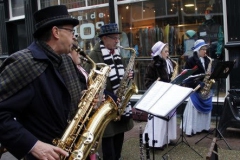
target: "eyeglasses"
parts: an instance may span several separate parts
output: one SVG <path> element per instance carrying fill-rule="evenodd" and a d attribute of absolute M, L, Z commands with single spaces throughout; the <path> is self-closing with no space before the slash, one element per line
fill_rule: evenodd
<path fill-rule="evenodd" d="M 72 29 L 62 27 L 58 27 L 58 29 L 63 29 L 69 31 L 74 35 L 75 31 L 76 30 Z"/>
<path fill-rule="evenodd" d="M 199 50 L 203 50 L 206 51 L 208 49 L 204 48 Z"/>
<path fill-rule="evenodd" d="M 117 37 L 109 36 L 108 35 L 106 36 L 116 41 L 117 39 L 119 42 L 120 38 L 121 37 Z"/>

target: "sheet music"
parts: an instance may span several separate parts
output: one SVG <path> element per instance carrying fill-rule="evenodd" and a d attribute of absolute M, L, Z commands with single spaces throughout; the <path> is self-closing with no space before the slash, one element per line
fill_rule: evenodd
<path fill-rule="evenodd" d="M 170 89 L 159 99 L 158 100 L 153 106 L 149 108 L 148 113 L 162 117 L 163 117 L 167 116 L 170 112 L 183 102 L 193 91 L 193 89 L 191 88 L 183 87 L 176 85 L 172 85 Z"/>
<path fill-rule="evenodd" d="M 158 81 L 156 81 L 148 90 L 143 96 L 135 105 L 134 107 L 137 109 L 142 110 L 157 116 L 163 117 L 167 116 L 170 112 L 184 101 L 193 91 L 193 89 L 191 88 L 184 87 L 177 85 L 169 83 Z"/>
<path fill-rule="evenodd" d="M 161 82 L 159 81 L 155 81 L 151 86 L 144 94 L 140 100 L 135 104 L 136 109 L 142 110 L 144 111 L 148 111 L 157 101 L 172 85 L 173 84 Z"/>

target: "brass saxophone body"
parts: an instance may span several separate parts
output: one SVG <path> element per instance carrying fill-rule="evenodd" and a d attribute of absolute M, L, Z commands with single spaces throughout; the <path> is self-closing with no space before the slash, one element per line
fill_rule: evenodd
<path fill-rule="evenodd" d="M 116 119 L 116 120 L 120 120 L 121 115 L 123 114 L 125 109 L 128 104 L 130 99 L 133 94 L 138 93 L 138 88 L 134 82 L 132 78 L 131 80 L 128 76 L 130 71 L 131 72 L 134 68 L 134 64 L 136 56 L 136 52 L 135 49 L 129 47 L 127 48 L 121 47 L 123 46 L 118 46 L 118 47 L 126 50 L 130 50 L 132 52 L 131 56 L 129 60 L 129 62 L 125 70 L 123 77 L 120 82 L 120 85 L 116 93 L 116 96 L 120 99 L 120 103 L 118 105 L 118 116 Z"/>
<path fill-rule="evenodd" d="M 213 83 L 215 83 L 215 81 L 216 80 L 212 79 L 209 80 L 211 74 L 212 64 L 212 59 L 208 56 L 206 56 L 210 61 L 208 65 L 208 67 L 206 73 L 205 73 L 206 75 L 203 80 L 204 84 L 205 84 L 204 87 L 201 88 L 199 93 L 201 98 L 206 99 L 210 97 L 211 95 L 210 90 L 212 86 Z"/>
<path fill-rule="evenodd" d="M 110 67 L 103 63 L 96 64 L 86 55 L 84 56 L 92 63 L 93 67 L 89 75 L 88 80 L 88 88 L 86 92 L 82 96 L 79 104 L 78 105 L 78 109 L 74 117 L 68 125 L 61 138 L 62 139 L 54 139 L 53 144 L 61 148 L 69 153 L 69 157 L 61 157 L 61 159 L 68 160 L 82 160 L 86 159 L 89 154 L 96 152 L 98 147 L 104 131 L 108 123 L 112 120 L 117 116 L 117 106 L 113 99 L 108 96 L 105 101 L 101 104 L 95 112 L 93 112 L 95 105 L 92 103 L 96 95 L 98 95 L 100 91 L 104 89 L 107 77 L 110 71 Z M 100 70 L 96 70 L 96 66 L 100 66 Z"/>
<path fill-rule="evenodd" d="M 177 62 L 172 59 L 170 59 L 173 64 L 174 62 L 175 66 L 173 70 L 172 76 L 171 77 L 171 81 L 173 81 L 179 73 L 179 66 Z"/>

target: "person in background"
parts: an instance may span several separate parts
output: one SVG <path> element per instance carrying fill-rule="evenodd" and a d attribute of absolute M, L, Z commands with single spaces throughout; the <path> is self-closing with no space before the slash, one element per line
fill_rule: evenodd
<path fill-rule="evenodd" d="M 82 62 L 80 53 L 79 52 L 81 51 L 76 51 L 79 49 L 78 42 L 75 40 L 72 47 L 71 52 L 68 54 L 72 59 L 79 71 L 82 76 L 82 80 L 86 85 L 86 90 L 87 88 L 88 74 L 84 68 L 82 66 L 83 63 Z M 99 153 L 95 154 L 96 153 L 89 155 L 88 159 L 91 160 L 96 160 L 98 155 L 98 154 Z M 105 100 L 104 98 L 103 101 Z M 96 96 L 95 98 L 97 98 Z"/>
<path fill-rule="evenodd" d="M 78 42 L 75 40 L 71 49 L 71 51 L 68 55 L 70 56 L 80 72 L 84 77 L 85 79 L 85 83 L 87 83 L 88 78 L 88 74 L 84 68 L 82 67 L 83 63 L 82 60 L 83 58 L 81 59 L 82 56 L 80 54 L 78 50 L 77 52 L 78 46 Z"/>
<path fill-rule="evenodd" d="M 219 24 L 213 19 L 213 8 L 211 7 L 207 7 L 205 11 L 205 21 L 199 26 L 198 27 L 197 33 L 198 39 L 203 39 L 209 46 L 207 51 L 209 55 L 210 56 L 215 59 L 223 59 L 224 57 L 223 52 L 224 54 L 223 44 L 224 46 L 224 40 L 223 27 Z"/>
<path fill-rule="evenodd" d="M 4 61 L 0 68 L 0 142 L 8 151 L 18 159 L 24 158 L 28 160 L 43 159 L 48 159 L 57 160 L 62 156 L 68 156 L 69 153 L 58 147 L 52 145 L 53 139 L 61 137 L 68 124 L 74 115 L 81 97 L 81 93 L 85 85 L 80 79 L 75 65 L 67 54 L 69 53 L 72 46 L 74 35 L 74 27 L 79 24 L 78 20 L 71 17 L 68 13 L 67 7 L 63 5 L 57 5 L 44 8 L 34 13 L 34 19 L 36 23 L 35 27 L 36 29 L 33 35 L 35 40 L 32 44 L 25 49 L 12 54 Z"/>
<path fill-rule="evenodd" d="M 124 74 L 124 67 L 121 60 L 122 59 L 119 52 L 119 49 L 117 49 L 117 45 L 120 41 L 120 36 L 121 32 L 119 32 L 118 27 L 116 23 L 104 24 L 106 25 L 101 26 L 100 30 L 99 39 L 100 37 L 100 42 L 96 44 L 91 52 L 90 51 L 89 57 L 96 63 L 104 63 L 108 64 L 111 68 L 111 70 L 108 76 L 105 92 L 106 95 L 110 95 L 118 104 L 118 98 L 115 94 L 120 84 L 120 82 Z M 122 148 L 124 139 L 124 132 L 131 130 L 133 127 L 133 121 L 131 115 L 131 107 L 132 106 L 128 105 L 125 110 L 124 114 L 121 117 L 121 121 L 111 121 L 107 126 L 104 132 L 102 140 L 102 146 L 103 160 L 119 160 L 121 157 Z M 91 65 L 87 64 L 83 67 L 89 72 L 91 68 Z M 130 71 L 129 78 L 133 78 L 133 73 Z"/>
<path fill-rule="evenodd" d="M 199 132 L 206 131 L 210 129 L 211 118 L 212 102 L 212 93 L 210 89 L 210 91 L 206 98 L 202 98 L 199 91 L 202 89 L 198 89 L 197 91 L 190 95 L 190 97 L 183 114 L 183 130 L 187 136 L 191 136 Z M 194 50 L 193 56 L 188 59 L 185 66 L 185 69 L 193 69 L 196 65 L 199 69 L 195 71 L 193 75 L 201 74 L 205 74 L 211 67 L 210 59 L 207 57 L 206 52 L 208 48 L 208 46 L 203 39 L 198 39 L 194 44 L 193 52 Z M 186 86 L 193 88 L 194 88 L 198 85 L 203 83 L 203 79 L 201 77 L 201 79 L 191 82 L 186 83 Z M 181 124 L 180 127 L 182 126 Z"/>
<path fill-rule="evenodd" d="M 156 81 L 170 82 L 171 80 L 172 74 L 176 65 L 172 61 L 172 60 L 168 58 L 169 54 L 168 45 L 160 41 L 159 41 L 153 45 L 151 49 L 152 51 L 152 60 L 148 66 L 146 70 L 145 77 L 144 76 L 145 84 L 146 88 L 148 88 Z M 149 139 L 149 146 L 153 148 L 153 135 L 155 141 L 156 139 L 156 143 L 154 145 L 154 148 L 155 147 L 162 150 L 164 149 L 164 145 L 170 143 L 171 141 L 172 145 L 174 142 L 169 140 L 175 140 L 177 135 L 176 124 L 176 114 L 174 109 L 167 117 L 171 118 L 168 122 L 162 119 L 157 117 L 153 117 L 150 119 L 148 119 L 143 135 L 145 135 L 145 133 L 148 133 Z M 142 140 L 145 140 L 144 136 Z M 153 128 L 153 124 L 154 126 L 154 131 Z M 168 132 L 167 130 L 168 127 Z"/>

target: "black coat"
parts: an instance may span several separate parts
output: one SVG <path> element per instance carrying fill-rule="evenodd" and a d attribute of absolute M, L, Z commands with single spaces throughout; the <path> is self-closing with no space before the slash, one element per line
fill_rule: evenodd
<path fill-rule="evenodd" d="M 71 104 L 74 97 L 71 97 L 71 93 L 67 85 L 73 85 L 73 83 L 67 83 L 61 75 L 59 71 L 49 63 L 48 58 L 42 50 L 34 43 L 29 47 L 32 52 L 20 51 L 16 54 L 12 54 L 3 65 L 8 62 L 7 66 L 1 73 L 0 87 L 4 86 L 5 79 L 2 80 L 4 73 L 16 73 L 9 69 L 9 68 L 14 61 L 14 66 L 13 66 L 17 73 L 24 74 L 22 70 L 25 68 L 31 72 L 33 72 L 33 67 L 25 66 L 21 66 L 23 61 L 28 61 L 33 60 L 35 67 L 39 68 L 39 64 L 46 63 L 46 69 L 38 76 L 31 81 L 26 86 L 22 86 L 20 90 L 9 97 L 0 102 L 0 143 L 8 149 L 13 155 L 19 159 L 26 155 L 32 148 L 38 140 L 51 144 L 54 138 L 61 138 L 62 135 L 68 124 L 67 122 Z M 66 59 L 69 62 L 63 63 L 67 67 L 74 69 L 67 73 L 69 79 L 75 81 L 80 86 L 75 89 L 80 93 L 75 97 L 80 100 L 81 87 L 83 85 L 78 77 L 79 70 L 74 71 L 75 66 L 72 62 L 71 58 L 66 55 Z M 19 78 L 19 84 L 25 81 L 28 79 Z M 18 86 L 15 82 L 11 83 L 14 87 Z M 5 93 L 1 89 L 0 91 L 2 97 Z M 32 78 L 29 74 L 26 78 L 30 79 Z M 18 68 L 19 64 L 23 69 Z M 30 55 L 25 57 L 20 55 Z M 17 74 L 11 75 L 17 77 Z M 79 103 L 79 100 L 75 104 Z"/>
<path fill-rule="evenodd" d="M 168 74 L 166 68 L 166 60 L 163 59 L 158 56 L 156 56 L 150 63 L 146 69 L 146 71 L 144 79 L 145 83 L 145 87 L 148 88 L 159 78 L 160 78 L 160 81 L 166 82 L 170 82 L 172 74 Z M 175 67 L 175 63 L 172 62 L 173 68 Z"/>
<path fill-rule="evenodd" d="M 190 57 L 187 61 L 185 65 L 185 69 L 191 69 L 195 67 L 196 66 L 199 68 L 192 74 L 195 75 L 200 74 L 204 74 L 205 72 L 206 70 L 207 72 L 208 66 L 210 62 L 209 58 L 208 58 L 205 56 L 204 58 L 205 70 L 204 67 L 201 62 L 200 58 L 198 57 L 197 52 L 194 52 L 192 57 Z M 197 80 L 192 82 L 187 85 L 190 87 L 195 88 L 203 79 L 202 77 L 201 79 L 197 79 Z"/>

